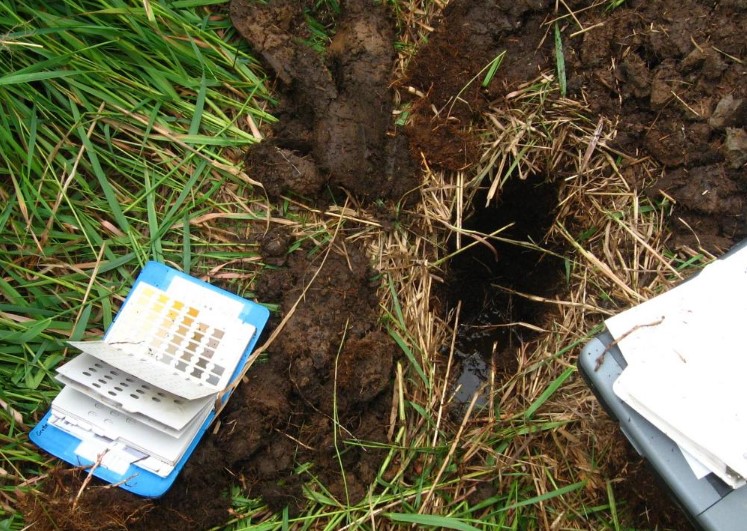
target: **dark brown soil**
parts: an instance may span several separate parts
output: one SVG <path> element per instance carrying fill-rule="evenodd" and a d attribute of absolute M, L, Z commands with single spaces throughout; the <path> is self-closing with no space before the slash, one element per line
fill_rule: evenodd
<path fill-rule="evenodd" d="M 550 2 L 539 0 L 476 0 L 450 2 L 444 11 L 441 23 L 429 38 L 428 45 L 422 49 L 409 67 L 407 78 L 400 84 L 412 87 L 427 97 L 415 99 L 411 126 L 406 130 L 414 151 L 422 153 L 431 167 L 453 170 L 462 170 L 476 163 L 480 156 L 478 139 L 471 128 L 480 121 L 481 114 L 496 97 L 508 93 L 507 87 L 532 79 L 551 64 L 548 42 L 538 49 L 546 29 L 540 25 L 548 17 Z M 496 77 L 486 88 L 482 86 L 486 66 L 503 51 L 508 51 Z"/>
<path fill-rule="evenodd" d="M 652 157 L 667 169 L 665 177 L 655 182 L 636 183 L 647 186 L 649 195 L 657 201 L 669 196 L 676 202 L 672 224 L 676 237 L 673 243 L 697 248 L 698 242 L 707 250 L 719 254 L 747 235 L 747 181 L 744 168 L 744 129 L 747 124 L 747 110 L 745 106 L 747 69 L 744 63 L 747 46 L 747 4 L 739 1 L 706 2 L 689 0 L 682 2 L 632 2 L 602 18 L 603 25 L 570 41 L 573 47 L 566 59 L 572 96 L 585 98 L 594 112 L 620 119 L 615 147 L 626 153 Z M 582 19 L 582 24 L 589 25 L 596 21 Z"/>
<path fill-rule="evenodd" d="M 657 180 L 633 177 L 631 184 L 643 188 L 657 202 L 668 196 L 676 202 L 673 211 L 674 246 L 687 245 L 719 254 L 747 235 L 747 180 L 745 176 L 745 72 L 745 3 L 664 3 L 627 2 L 625 7 L 605 14 L 593 9 L 578 15 L 583 26 L 596 28 L 574 37 L 563 37 L 570 95 L 588 102 L 593 113 L 619 120 L 619 132 L 614 147 L 629 155 L 653 158 L 668 170 Z M 451 2 L 429 43 L 414 62 L 408 83 L 428 96 L 420 101 L 414 127 L 407 132 L 431 165 L 457 170 L 476 162 L 469 129 L 488 105 L 501 108 L 504 96 L 535 77 L 541 69 L 553 69 L 553 45 L 546 22 L 555 18 L 552 2 L 510 2 L 479 0 Z M 486 273 L 493 285 L 508 279 L 508 287 L 545 297 L 557 275 L 546 263 L 509 260 L 496 263 L 485 252 L 483 257 L 464 253 L 456 267 L 449 290 L 464 302 L 484 297 L 486 292 L 472 282 Z M 618 486 L 633 518 L 650 526 L 685 528 L 690 527 L 638 459 L 626 451 L 625 468 L 618 462 L 605 467 L 610 476 L 627 478 Z M 466 316 L 458 345 L 469 362 L 474 351 L 490 352 L 490 344 L 505 344 L 509 339 L 491 330 L 491 326 L 522 319 L 537 324 L 541 315 L 526 315 L 527 308 L 514 308 L 500 292 L 488 298 L 476 315 Z M 523 198 L 512 192 L 499 199 L 499 207 L 520 204 L 524 213 L 534 217 L 534 222 L 524 218 L 522 228 L 540 229 L 544 213 L 534 210 L 536 193 L 526 186 Z M 478 79 L 467 84 L 490 60 L 505 50 L 507 57 L 490 86 L 481 87 Z M 488 209 L 478 207 L 473 221 L 498 217 Z M 579 29 L 566 23 L 563 27 L 565 36 Z M 517 264 L 512 280 L 505 263 Z M 538 273 L 533 277 L 520 275 L 526 270 Z M 443 112 L 437 115 L 430 111 L 431 104 Z M 509 370 L 510 360 L 499 358 Z M 700 44 L 701 52 L 690 39 Z"/>
<path fill-rule="evenodd" d="M 71 510 L 83 476 L 78 472 L 60 471 L 42 485 L 43 494 L 24 498 L 27 520 L 39 529 L 201 529 L 224 523 L 230 516 L 229 486 L 239 483 L 250 496 L 262 496 L 273 509 L 298 508 L 301 484 L 316 476 L 340 502 L 359 500 L 373 480 L 383 455 L 368 443 L 385 442 L 391 405 L 392 368 L 397 349 L 378 323 L 379 311 L 367 258 L 361 248 L 337 242 L 327 258 L 305 247 L 286 256 L 290 236 L 278 230 L 263 238 L 264 260 L 278 268 L 266 271 L 255 290 L 260 300 L 281 305 L 272 327 L 287 315 L 322 263 L 322 269 L 265 358 L 254 366 L 221 417 L 220 429 L 202 442 L 172 490 L 162 500 L 143 500 L 93 481 Z M 400 88 L 411 87 L 427 96 L 411 100 L 412 123 L 405 138 L 392 127 L 390 88 L 395 30 L 387 9 L 363 0 L 344 1 L 334 37 L 323 56 L 304 45 L 303 6 L 315 3 L 278 0 L 265 5 L 236 0 L 231 3 L 231 20 L 276 77 L 282 99 L 279 125 L 247 157 L 248 172 L 262 182 L 271 198 L 288 193 L 315 201 L 346 191 L 363 203 L 378 199 L 399 201 L 417 188 L 417 161 L 422 157 L 433 167 L 462 170 L 476 162 L 478 143 L 472 129 L 487 105 L 504 106 L 504 96 L 555 63 L 549 21 L 567 13 L 553 11 L 558 3 L 547 0 L 452 0 L 425 48 L 412 63 Z M 663 179 L 630 174 L 631 183 L 646 188 L 653 199 L 673 198 L 674 245 L 697 245 L 692 227 L 704 248 L 718 253 L 747 235 L 745 159 L 745 60 L 747 8 L 741 1 L 629 1 L 616 10 L 589 9 L 576 14 L 584 32 L 568 17 L 561 19 L 570 96 L 586 100 L 592 112 L 620 120 L 615 148 L 627 154 L 653 158 L 667 167 Z M 651 475 L 627 455 L 623 482 L 615 485 L 616 499 L 626 501 L 637 516 L 648 512 L 644 525 L 685 528 L 677 510 L 656 489 L 639 490 L 638 483 L 651 484 Z M 480 71 L 503 50 L 507 57 L 490 85 L 482 88 Z M 587 2 L 560 2 L 579 9 Z M 302 464 L 310 467 L 299 476 L 294 471 Z M 617 461 L 605 466 L 615 476 Z"/>
<path fill-rule="evenodd" d="M 747 95 L 745 58 L 747 26 L 747 5 L 739 1 L 709 2 L 692 0 L 684 2 L 626 2 L 623 7 L 606 13 L 594 8 L 577 14 L 583 28 L 594 28 L 571 38 L 580 28 L 566 19 L 562 23 L 569 95 L 587 102 L 592 113 L 620 120 L 614 147 L 629 155 L 650 156 L 669 170 L 661 180 L 632 183 L 645 188 L 654 200 L 674 199 L 674 244 L 702 248 L 719 254 L 747 236 L 747 182 L 744 169 L 746 158 Z M 428 96 L 419 102 L 409 137 L 431 165 L 458 170 L 476 162 L 474 138 L 468 131 L 488 104 L 500 106 L 503 96 L 532 79 L 543 69 L 554 69 L 554 47 L 547 22 L 557 17 L 550 1 L 475 0 L 470 2 L 452 1 L 444 12 L 444 20 L 413 64 L 407 83 Z M 482 75 L 472 80 L 493 58 L 506 50 L 504 63 L 488 87 L 481 87 Z M 572 9 L 584 7 L 583 2 L 566 2 Z M 431 105 L 442 112 L 434 116 Z"/>
<path fill-rule="evenodd" d="M 393 340 L 378 326 L 378 301 L 367 256 L 356 246 L 348 245 L 324 259 L 320 254 L 312 259 L 302 252 L 291 253 L 285 268 L 264 275 L 256 289 L 259 299 L 280 302 L 281 310 L 275 321 L 288 314 L 298 299 L 303 300 L 270 349 L 267 362 L 252 369 L 250 378 L 232 401 L 217 442 L 228 457 L 231 470 L 242 470 L 246 475 L 242 480 L 252 494 L 261 494 L 276 511 L 287 505 L 297 509 L 301 483 L 311 477 L 296 478 L 292 468 L 305 463 L 313 465 L 308 473 L 318 478 L 341 503 L 358 502 L 374 478 L 382 456 L 376 448 L 366 448 L 368 443 L 385 443 L 391 404 L 392 369 L 396 350 Z M 303 298 L 302 293 L 320 266 L 321 270 Z M 341 477 L 341 467 L 347 472 Z"/>
<path fill-rule="evenodd" d="M 246 0 L 232 0 L 230 13 L 233 24 L 276 75 L 284 98 L 279 114 L 280 122 L 270 139 L 248 153 L 247 164 L 254 176 L 263 184 L 271 198 L 288 192 L 314 199 L 328 185 L 335 194 L 341 189 L 351 193 L 359 200 L 389 199 L 399 201 L 409 194 L 411 202 L 417 197 L 417 167 L 409 155 L 406 142 L 395 134 L 392 121 L 392 96 L 389 88 L 394 62 L 394 22 L 385 8 L 364 0 L 349 0 L 344 3 L 334 36 L 324 55 L 312 50 L 299 39 L 309 32 L 303 16 L 303 3 L 296 0 L 281 0 L 265 5 Z"/>
<path fill-rule="evenodd" d="M 745 107 L 747 5 L 743 2 L 626 2 L 624 7 L 606 13 L 591 9 L 576 15 L 583 28 L 594 28 L 570 37 L 579 27 L 562 21 L 569 96 L 588 102 L 591 113 L 619 120 L 618 134 L 613 147 L 628 155 L 652 158 L 666 169 L 662 176 L 638 175 L 623 168 L 634 186 L 645 190 L 654 201 L 673 200 L 673 247 L 686 245 L 719 254 L 747 236 L 747 182 L 745 171 Z M 413 127 L 407 131 L 415 148 L 424 153 L 430 165 L 458 171 L 476 162 L 474 136 L 470 131 L 487 105 L 500 109 L 505 95 L 534 79 L 542 69 L 554 69 L 554 47 L 548 22 L 557 18 L 553 2 L 515 2 L 496 0 L 451 1 L 443 20 L 411 67 L 408 84 L 427 96 L 416 100 Z M 615 488 L 629 518 L 648 527 L 683 529 L 691 527 L 641 461 L 620 437 L 624 458 L 602 464 L 607 475 L 624 479 Z M 476 262 L 450 289 L 469 300 L 479 291 L 471 282 L 486 268 L 492 282 L 510 274 L 501 264 L 490 266 L 491 257 L 461 257 Z M 467 336 L 511 320 L 510 306 L 494 295 L 467 324 Z M 528 233 L 541 228 L 545 214 L 531 209 L 537 193 L 527 187 L 523 198 L 512 193 L 498 200 L 523 203 L 524 213 L 535 219 L 522 221 Z M 558 277 L 548 269 L 535 277 L 508 282 L 508 287 L 547 296 L 548 282 Z M 469 82 L 493 58 L 506 50 L 506 60 L 488 87 L 480 87 L 481 77 Z M 537 262 L 519 266 L 519 274 L 528 269 L 538 272 L 548 265 Z M 492 215 L 477 205 L 475 220 Z M 580 2 L 567 2 L 571 9 L 585 7 Z M 563 175 L 541 175 L 550 180 Z M 487 341 L 500 339 L 494 332 Z M 482 344 L 481 352 L 491 352 Z"/>

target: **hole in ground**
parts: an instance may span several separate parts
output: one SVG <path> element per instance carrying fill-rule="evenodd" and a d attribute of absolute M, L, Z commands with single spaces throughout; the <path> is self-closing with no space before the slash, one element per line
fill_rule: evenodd
<path fill-rule="evenodd" d="M 459 365 L 455 398 L 458 403 L 469 403 L 474 393 L 480 391 L 488 380 L 492 366 L 498 375 L 514 373 L 517 367 L 516 347 L 537 334 L 524 324 L 541 326 L 548 310 L 547 305 L 509 292 L 514 291 L 542 297 L 551 297 L 563 287 L 563 260 L 544 252 L 512 243 L 491 240 L 493 250 L 481 243 L 459 253 L 451 260 L 447 286 L 448 307 L 453 310 L 461 302 L 460 324 L 457 334 L 455 354 Z M 486 207 L 487 189 L 478 191 L 473 200 L 474 211 L 464 223 L 465 228 L 483 234 L 489 234 L 511 224 L 499 237 L 520 242 L 542 243 L 553 222 L 558 202 L 559 183 L 534 175 L 524 180 L 510 177 L 504 185 L 499 198 Z M 476 404 L 486 404 L 485 393 L 481 393 Z M 462 247 L 471 242 L 463 236 Z M 450 251 L 454 251 L 457 242 L 453 239 Z"/>

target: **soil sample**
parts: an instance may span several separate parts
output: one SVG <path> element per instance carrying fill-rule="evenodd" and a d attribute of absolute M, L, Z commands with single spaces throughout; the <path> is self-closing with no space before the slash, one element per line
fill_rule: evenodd
<path fill-rule="evenodd" d="M 271 198 L 290 192 L 313 200 L 329 187 L 333 195 L 344 189 L 360 200 L 390 199 L 398 201 L 408 194 L 416 198 L 418 168 L 410 157 L 406 140 L 395 134 L 392 122 L 392 94 L 389 88 L 394 62 L 394 22 L 385 7 L 363 0 L 349 0 L 343 3 L 335 34 L 324 54 L 315 51 L 297 37 L 308 32 L 301 3 L 291 0 L 273 2 L 266 5 L 244 0 L 232 0 L 230 11 L 232 22 L 277 78 L 283 99 L 279 112 L 279 123 L 268 140 L 248 152 L 247 164 L 250 174 L 263 184 Z"/>

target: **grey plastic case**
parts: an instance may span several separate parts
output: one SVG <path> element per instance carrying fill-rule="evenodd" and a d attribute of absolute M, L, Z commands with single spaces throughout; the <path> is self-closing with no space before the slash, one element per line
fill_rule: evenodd
<path fill-rule="evenodd" d="M 613 337 L 606 331 L 590 341 L 582 350 L 578 362 L 580 372 L 610 416 L 619 422 L 622 432 L 641 456 L 645 458 L 668 487 L 676 500 L 696 527 L 707 530 L 722 531 L 741 531 L 747 529 L 747 485 L 733 490 L 712 473 L 699 480 L 691 470 L 683 455 L 675 443 L 616 396 L 611 387 L 627 365 L 621 351 L 613 343 Z"/>

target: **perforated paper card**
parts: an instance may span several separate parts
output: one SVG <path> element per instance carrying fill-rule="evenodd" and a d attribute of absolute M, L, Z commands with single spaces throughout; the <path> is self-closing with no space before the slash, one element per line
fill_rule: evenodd
<path fill-rule="evenodd" d="M 171 486 L 200 439 L 216 415 L 216 405 L 225 402 L 248 359 L 269 316 L 266 308 L 158 263 L 150 262 L 142 271 L 104 339 L 69 342 L 80 353 L 58 368 L 57 380 L 66 385 L 52 403 L 50 410 L 30 434 L 31 440 L 44 449 L 76 466 L 90 466 L 95 476 L 143 496 L 160 496 Z"/>
<path fill-rule="evenodd" d="M 121 371 L 96 358 L 84 353 L 58 368 L 57 380 L 76 389 L 80 392 L 122 411 L 134 418 L 155 428 L 176 436 L 201 412 L 213 405 L 214 397 L 209 396 L 202 399 L 187 400 Z"/>

